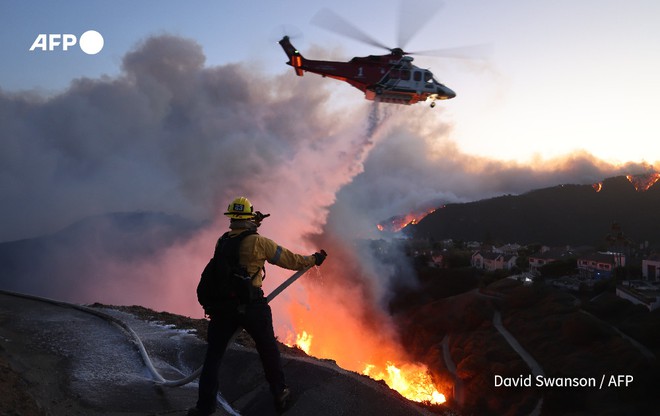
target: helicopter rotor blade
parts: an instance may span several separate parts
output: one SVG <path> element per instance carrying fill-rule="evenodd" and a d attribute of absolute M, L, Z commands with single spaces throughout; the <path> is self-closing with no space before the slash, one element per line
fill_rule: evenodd
<path fill-rule="evenodd" d="M 409 42 L 437 13 L 444 5 L 442 1 L 436 0 L 423 0 L 407 1 L 401 0 L 399 10 L 398 47 L 404 49 Z"/>
<path fill-rule="evenodd" d="M 340 35 L 377 47 L 388 50 L 389 52 L 390 48 L 374 39 L 345 19 L 329 9 L 324 8 L 317 13 L 311 20 L 312 23 L 322 28 Z"/>
<path fill-rule="evenodd" d="M 492 50 L 492 44 L 478 44 L 459 47 L 411 52 L 403 51 L 404 47 L 421 28 L 428 23 L 444 4 L 442 0 L 401 0 L 399 15 L 398 48 L 393 49 L 376 40 L 338 14 L 327 8 L 322 9 L 312 18 L 311 23 L 329 31 L 361 42 L 366 44 L 387 50 L 391 52 L 399 51 L 406 55 L 417 55 L 434 56 L 458 59 L 479 60 L 486 60 L 490 57 Z"/>
<path fill-rule="evenodd" d="M 434 50 L 418 51 L 407 53 L 411 55 L 434 56 L 449 58 L 475 60 L 487 60 L 492 54 L 492 50 L 493 48 L 491 44 L 475 44 L 473 45 L 468 45 L 460 47 L 448 48 L 443 48 Z"/>

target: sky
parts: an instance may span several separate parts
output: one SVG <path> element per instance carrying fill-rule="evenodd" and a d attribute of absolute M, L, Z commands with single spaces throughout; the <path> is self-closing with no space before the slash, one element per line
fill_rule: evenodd
<path fill-rule="evenodd" d="M 291 288 L 274 307 L 277 333 L 312 331 L 323 355 L 363 362 L 384 349 L 382 337 L 395 339 L 385 308 L 397 280 L 412 281 L 405 257 L 392 255 L 387 263 L 355 241 L 384 238 L 375 225 L 393 216 L 448 203 L 466 202 L 566 183 L 591 184 L 611 176 L 657 170 L 660 156 L 657 98 L 660 94 L 660 29 L 656 23 L 660 6 L 654 1 L 594 1 L 447 1 L 407 45 L 396 45 L 399 17 L 408 13 L 397 1 L 363 2 L 268 1 L 258 5 L 223 1 L 69 1 L 65 3 L 0 0 L 0 243 L 52 234 L 85 218 L 119 212 L 161 212 L 205 225 L 192 236 L 168 241 L 169 246 L 140 261 L 110 255 L 123 249 L 89 252 L 103 243 L 58 247 L 67 281 L 55 283 L 72 301 L 143 305 L 197 317 L 200 313 L 193 289 L 218 236 L 227 228 L 224 209 L 235 196 L 246 195 L 260 211 L 272 214 L 259 230 L 285 247 L 306 255 L 323 247 L 329 254 L 327 261 Z M 486 43 L 491 51 L 487 58 L 470 61 L 418 56 L 414 62 L 433 71 L 435 78 L 457 92 L 457 97 L 430 108 L 426 103 L 409 106 L 370 102 L 348 84 L 310 74 L 297 78 L 277 42 L 285 33 L 307 58 L 344 60 L 381 52 L 313 25 L 312 18 L 326 6 L 383 43 L 422 51 Z M 29 51 L 42 34 L 80 39 L 90 29 L 103 35 L 103 49 L 90 55 L 77 48 Z M 94 276 L 69 273 L 76 258 L 95 259 Z M 288 272 L 271 268 L 264 286 L 270 290 Z M 435 0 L 405 1 L 417 11 L 434 10 Z M 340 341 L 350 333 L 362 348 Z M 328 316 L 341 318 L 342 325 L 328 325 Z"/>
<path fill-rule="evenodd" d="M 258 11 L 235 2 L 201 0 L 193 3 L 176 1 L 25 2 L 0 0 L 0 109 L 1 183 L 5 200 L 1 213 L 6 220 L 0 242 L 53 232 L 81 218 L 106 212 L 157 209 L 199 220 L 211 219 L 220 194 L 202 190 L 212 168 L 203 162 L 215 154 L 191 140 L 160 147 L 155 139 L 185 131 L 211 143 L 214 134 L 254 132 L 256 141 L 273 139 L 261 128 L 285 113 L 280 101 L 317 102 L 298 111 L 291 136 L 310 134 L 309 144 L 343 131 L 336 122 L 329 131 L 317 131 L 340 114 L 346 132 L 365 122 L 383 133 L 376 147 L 343 151 L 355 153 L 357 162 L 339 188 L 329 190 L 329 205 L 343 206 L 341 196 L 367 204 L 363 208 L 376 222 L 432 203 L 461 202 L 507 193 L 518 193 L 561 181 L 583 183 L 598 181 L 611 174 L 640 173 L 659 168 L 660 148 L 657 98 L 660 94 L 660 29 L 656 23 L 660 6 L 654 1 L 633 1 L 622 7 L 617 1 L 453 1 L 419 0 L 412 2 L 384 1 L 376 8 L 365 2 L 317 2 L 286 0 L 261 4 Z M 327 7 L 381 43 L 419 51 L 485 44 L 487 53 L 468 60 L 416 55 L 415 64 L 432 69 L 436 78 L 457 92 L 457 97 L 430 108 L 425 102 L 411 106 L 383 104 L 377 111 L 361 92 L 345 83 L 311 74 L 296 78 L 277 42 L 286 33 L 306 58 L 346 60 L 382 51 L 318 26 L 313 19 Z M 226 84 L 235 89 L 214 93 L 235 98 L 236 108 L 220 112 L 224 116 L 247 106 L 245 126 L 223 123 L 207 108 L 196 117 L 211 119 L 192 130 L 165 118 L 153 108 L 168 109 L 168 97 L 176 96 L 196 108 L 218 104 L 198 88 Z M 50 51 L 33 47 L 43 35 L 80 36 L 91 29 L 100 33 L 105 41 L 99 54 L 86 54 L 76 44 L 64 51 L 61 44 Z M 400 28 L 408 30 L 422 17 L 429 16 L 406 45 L 396 45 Z M 167 84 L 166 93 L 155 89 L 146 75 Z M 177 148 L 190 159 L 173 162 L 172 149 Z M 191 116 L 173 109 L 180 122 Z M 189 78 L 174 71 L 189 70 Z M 249 116 L 261 122 L 250 126 Z M 359 193 L 369 188 L 368 199 Z"/>
<path fill-rule="evenodd" d="M 657 98 L 660 94 L 660 29 L 656 23 L 660 6 L 654 1 L 633 1 L 622 7 L 618 1 L 455 1 L 417 0 L 413 2 L 382 1 L 377 8 L 366 2 L 318 2 L 287 0 L 263 3 L 258 10 L 233 1 L 72 1 L 64 3 L 0 0 L 0 184 L 3 190 L 1 242 L 51 233 L 87 216 L 119 211 L 158 210 L 205 222 L 216 217 L 218 207 L 237 190 L 255 194 L 271 169 L 288 170 L 287 180 L 300 180 L 303 193 L 319 189 L 318 171 L 302 182 L 291 163 L 299 155 L 337 170 L 335 182 L 316 198 L 312 233 L 329 223 L 368 235 L 376 222 L 437 203 L 462 202 L 562 183 L 594 183 L 609 175 L 646 172 L 658 168 L 660 148 Z M 277 41 L 286 33 L 306 58 L 343 60 L 382 51 L 320 27 L 312 21 L 326 7 L 382 43 L 418 51 L 486 44 L 488 53 L 471 60 L 416 56 L 415 64 L 432 69 L 437 79 L 457 92 L 457 97 L 430 108 L 425 102 L 411 106 L 387 104 L 376 106 L 350 85 L 313 74 L 296 77 Z M 38 48 L 40 35 L 81 38 L 90 29 L 102 34 L 105 43 L 98 54 L 86 54 L 76 44 L 64 51 L 61 44 L 51 51 Z M 406 45 L 396 45 L 401 21 L 405 30 L 430 15 Z M 251 173 L 240 175 L 228 170 L 243 156 Z M 246 181 L 214 180 L 213 174 Z M 333 212 L 360 212 L 349 219 Z M 339 156 L 333 165 L 326 158 L 334 152 Z M 290 196 L 270 199 L 284 205 Z"/>
<path fill-rule="evenodd" d="M 508 160 L 529 160 L 553 157 L 584 149 L 597 157 L 616 163 L 632 161 L 654 163 L 660 154 L 660 128 L 656 120 L 660 87 L 660 29 L 656 23 L 660 5 L 651 0 L 638 0 L 630 2 L 588 0 L 579 2 L 563 0 L 553 2 L 513 0 L 501 1 L 444 1 L 442 7 L 406 46 L 415 51 L 486 43 L 491 49 L 485 60 L 469 61 L 418 56 L 415 63 L 430 68 L 439 80 L 458 92 L 456 99 L 441 104 L 447 112 L 431 112 L 421 103 L 418 110 L 428 118 L 444 117 L 455 123 L 453 138 L 465 152 Z M 275 42 L 282 33 L 294 35 L 294 44 L 307 57 L 343 59 L 382 52 L 371 47 L 329 32 L 310 22 L 322 8 L 330 8 L 382 43 L 395 46 L 401 9 L 399 1 L 382 1 L 377 8 L 366 2 L 275 1 L 261 4 L 258 11 L 235 2 L 203 1 L 72 1 L 63 4 L 41 1 L 25 2 L 2 0 L 0 20 L 0 87 L 5 91 L 35 90 L 50 93 L 63 90 L 74 78 L 118 75 L 123 55 L 148 36 L 165 33 L 191 38 L 201 45 L 208 65 L 242 62 L 272 74 L 287 72 L 282 52 Z M 78 49 L 68 52 L 28 52 L 39 33 L 71 33 L 79 35 L 90 28 L 102 33 L 106 43 L 100 55 L 88 56 Z M 334 84 L 328 88 L 338 91 L 351 90 L 350 86 L 318 78 L 319 85 Z M 350 105 L 361 97 L 359 90 L 347 93 Z M 432 9 L 424 1 L 407 5 Z"/>

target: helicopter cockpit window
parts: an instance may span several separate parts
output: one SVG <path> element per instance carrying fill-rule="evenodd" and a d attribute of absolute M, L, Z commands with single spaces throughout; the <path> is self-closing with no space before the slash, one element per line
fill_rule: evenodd
<path fill-rule="evenodd" d="M 424 74 L 424 79 L 426 83 L 433 84 L 434 82 L 433 76 L 431 72 L 429 71 L 425 71 Z"/>
<path fill-rule="evenodd" d="M 422 77 L 422 75 L 420 71 L 414 71 L 413 76 L 414 81 L 418 81 L 417 82 L 421 81 Z"/>

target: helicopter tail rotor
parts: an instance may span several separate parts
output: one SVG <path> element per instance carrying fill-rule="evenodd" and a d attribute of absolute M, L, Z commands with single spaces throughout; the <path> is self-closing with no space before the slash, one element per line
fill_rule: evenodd
<path fill-rule="evenodd" d="M 271 43 L 279 42 L 286 35 L 289 39 L 299 41 L 304 40 L 304 36 L 302 31 L 297 27 L 293 25 L 289 24 L 282 24 L 272 28 L 267 39 Z"/>

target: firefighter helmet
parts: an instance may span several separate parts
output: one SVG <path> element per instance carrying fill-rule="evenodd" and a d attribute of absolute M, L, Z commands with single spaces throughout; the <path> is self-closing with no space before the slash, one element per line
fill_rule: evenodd
<path fill-rule="evenodd" d="M 253 219 L 255 215 L 253 206 L 249 200 L 245 197 L 237 197 L 230 203 L 227 210 L 228 211 L 223 214 L 232 219 Z"/>

